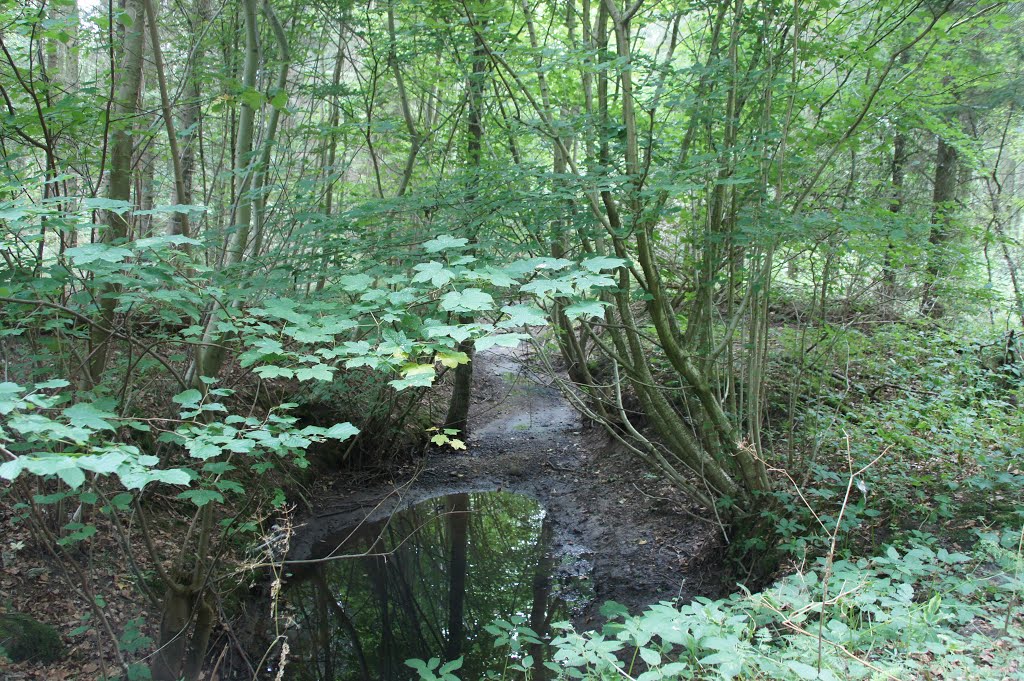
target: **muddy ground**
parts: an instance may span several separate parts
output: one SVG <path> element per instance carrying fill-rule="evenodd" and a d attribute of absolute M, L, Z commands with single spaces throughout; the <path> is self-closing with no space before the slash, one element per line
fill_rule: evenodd
<path fill-rule="evenodd" d="M 534 369 L 536 364 L 525 347 L 517 350 L 493 349 L 475 357 L 474 393 L 468 449 L 464 452 L 435 447 L 425 459 L 397 471 L 392 482 L 367 486 L 366 481 L 339 477 L 321 495 L 316 511 L 299 524 L 291 545 L 290 558 L 309 558 L 319 540 L 362 522 L 382 519 L 395 510 L 435 496 L 461 492 L 503 490 L 531 496 L 543 505 L 554 524 L 553 552 L 562 569 L 592 581 L 595 599 L 579 616 L 578 626 L 596 623 L 599 604 L 613 599 L 635 611 L 660 600 L 690 601 L 697 596 L 716 596 L 729 586 L 720 567 L 721 540 L 714 527 L 687 514 L 698 511 L 685 498 L 645 469 L 644 464 L 610 443 L 602 428 L 583 422 L 548 377 Z"/>

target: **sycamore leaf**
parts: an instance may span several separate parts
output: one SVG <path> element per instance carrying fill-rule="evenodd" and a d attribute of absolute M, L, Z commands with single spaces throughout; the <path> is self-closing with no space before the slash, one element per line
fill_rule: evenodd
<path fill-rule="evenodd" d="M 493 267 L 486 267 L 481 270 L 472 271 L 467 275 L 470 279 L 485 281 L 497 287 L 511 287 L 518 282 L 504 271 Z"/>
<path fill-rule="evenodd" d="M 461 326 L 451 325 L 440 325 L 426 328 L 426 336 L 431 339 L 441 337 L 449 337 L 460 343 L 471 337 L 475 325 L 465 325 Z"/>
<path fill-rule="evenodd" d="M 346 422 L 333 425 L 324 432 L 324 436 L 341 441 L 345 440 L 359 433 L 359 429 L 350 423 Z"/>
<path fill-rule="evenodd" d="M 573 320 L 583 317 L 603 317 L 606 303 L 598 301 L 582 301 L 568 306 L 563 310 L 568 319 Z"/>
<path fill-rule="evenodd" d="M 436 372 L 433 364 L 407 363 L 401 369 L 402 378 L 393 380 L 388 383 L 396 389 L 400 391 L 410 387 L 429 387 L 432 385 Z"/>
<path fill-rule="evenodd" d="M 268 365 L 258 367 L 253 371 L 263 379 L 266 380 L 279 377 L 288 378 L 293 377 L 295 372 L 289 368 Z"/>
<path fill-rule="evenodd" d="M 103 261 L 111 263 L 118 263 L 132 256 L 132 251 L 124 248 L 116 247 L 101 243 L 95 243 L 67 249 L 64 254 L 79 266 L 99 261 Z"/>
<path fill-rule="evenodd" d="M 78 403 L 67 409 L 63 410 L 63 414 L 73 426 L 95 430 L 117 430 L 105 419 L 116 418 L 116 415 L 110 412 L 100 410 L 90 403 Z"/>
<path fill-rule="evenodd" d="M 623 266 L 628 262 L 620 258 L 606 257 L 602 256 L 586 260 L 581 262 L 582 267 L 592 272 L 598 273 L 603 270 L 614 269 Z"/>
<path fill-rule="evenodd" d="M 189 499 L 195 503 L 197 507 L 202 507 L 213 500 L 219 503 L 224 503 L 224 497 L 219 492 L 212 490 L 188 490 L 177 495 L 179 499 Z"/>
<path fill-rule="evenodd" d="M 462 440 L 453 438 L 449 441 L 449 445 L 452 449 L 459 450 L 466 450 L 467 448 L 465 444 Z"/>
<path fill-rule="evenodd" d="M 517 305 L 507 305 L 501 308 L 502 312 L 509 316 L 509 319 L 501 321 L 498 326 L 502 328 L 507 328 L 519 326 L 541 326 L 547 324 L 547 320 L 544 312 L 536 306 L 521 304 Z"/>
<path fill-rule="evenodd" d="M 373 278 L 365 274 L 343 276 L 339 280 L 344 291 L 353 293 L 366 291 L 373 283 Z"/>
<path fill-rule="evenodd" d="M 419 283 L 430 281 L 432 285 L 439 288 L 451 281 L 454 277 L 454 272 L 446 268 L 442 263 L 434 261 L 429 261 L 431 262 L 418 264 L 414 268 L 418 273 L 412 278 L 412 282 Z"/>
<path fill-rule="evenodd" d="M 84 483 L 85 479 L 85 474 L 80 468 L 74 467 L 67 467 L 56 471 L 58 477 L 73 489 L 76 489 Z"/>
<path fill-rule="evenodd" d="M 82 208 L 89 210 L 105 210 L 119 214 L 123 214 L 129 211 L 133 208 L 133 204 L 128 201 L 99 197 L 90 198 L 88 197 L 81 200 Z"/>
<path fill-rule="evenodd" d="M 466 364 L 470 361 L 469 357 L 465 352 L 455 351 L 439 351 L 436 356 L 443 366 L 450 368 L 454 368 L 462 364 Z"/>
<path fill-rule="evenodd" d="M 488 336 L 475 340 L 475 346 L 477 350 L 483 351 L 495 346 L 514 348 L 518 346 L 521 342 L 530 338 L 529 335 L 521 333 L 508 333 Z"/>
<path fill-rule="evenodd" d="M 333 369 L 327 365 L 321 364 L 317 364 L 310 367 L 303 367 L 295 370 L 295 376 L 300 381 L 304 381 L 313 379 L 325 381 L 329 381 L 333 380 Z"/>
<path fill-rule="evenodd" d="M 429 253 L 435 253 L 451 249 L 464 247 L 470 241 L 466 238 L 457 238 L 450 235 L 440 235 L 436 238 L 423 243 L 424 250 Z"/>
<path fill-rule="evenodd" d="M 443 310 L 451 312 L 467 312 L 488 310 L 493 309 L 494 303 L 493 298 L 488 294 L 477 288 L 470 288 L 462 291 L 452 291 L 442 296 L 440 305 Z"/>

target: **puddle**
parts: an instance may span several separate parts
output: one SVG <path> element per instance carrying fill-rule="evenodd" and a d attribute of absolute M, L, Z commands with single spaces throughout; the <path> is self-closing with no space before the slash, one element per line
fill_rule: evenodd
<path fill-rule="evenodd" d="M 504 492 L 473 492 L 437 497 L 398 512 L 383 521 L 341 531 L 321 542 L 312 557 L 333 557 L 322 562 L 298 566 L 285 589 L 284 599 L 289 616 L 295 621 L 286 679 L 413 679 L 417 673 L 403 663 L 410 658 L 451 660 L 463 656 L 459 678 L 483 678 L 489 669 L 501 670 L 509 658 L 507 647 L 494 647 L 494 636 L 483 629 L 498 619 L 521 622 L 547 640 L 552 623 L 568 619 L 587 597 L 589 565 L 582 558 L 558 559 L 551 553 L 552 525 L 541 506 L 530 497 Z M 536 664 L 540 667 L 544 650 L 531 645 Z"/>

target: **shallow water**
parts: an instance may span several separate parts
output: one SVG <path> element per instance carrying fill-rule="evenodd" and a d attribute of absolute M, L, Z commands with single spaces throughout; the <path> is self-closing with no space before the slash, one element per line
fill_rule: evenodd
<path fill-rule="evenodd" d="M 488 669 L 501 670 L 509 656 L 508 647 L 494 647 L 494 636 L 483 629 L 496 620 L 520 621 L 546 639 L 553 623 L 567 618 L 567 600 L 553 576 L 557 566 L 550 552 L 551 525 L 539 503 L 529 497 L 505 492 L 473 492 L 437 497 L 400 511 L 383 521 L 346 529 L 322 541 L 314 555 L 325 560 L 295 569 L 284 594 L 288 614 L 295 620 L 287 679 L 414 679 L 418 674 L 403 663 L 410 658 L 450 660 L 463 657 L 459 678 L 482 679 Z M 532 653 L 538 666 L 545 652 L 539 646 L 522 652 Z"/>

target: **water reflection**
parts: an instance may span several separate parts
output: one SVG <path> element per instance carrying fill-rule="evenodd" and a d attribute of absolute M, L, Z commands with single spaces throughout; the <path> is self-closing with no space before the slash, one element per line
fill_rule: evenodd
<path fill-rule="evenodd" d="M 321 555 L 367 555 L 363 557 L 322 562 L 295 573 L 285 599 L 298 624 L 286 677 L 297 680 L 329 680 L 410 679 L 417 674 L 403 663 L 410 658 L 450 660 L 464 656 L 460 678 L 483 679 L 488 669 L 501 669 L 508 658 L 507 649 L 496 648 L 484 627 L 499 618 L 524 617 L 528 626 L 545 638 L 552 622 L 565 617 L 564 606 L 552 588 L 551 526 L 539 504 L 528 497 L 502 492 L 454 494 L 433 499 L 396 514 L 384 522 L 342 532 L 322 543 Z M 540 667 L 540 650 L 530 650 Z"/>

